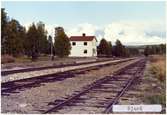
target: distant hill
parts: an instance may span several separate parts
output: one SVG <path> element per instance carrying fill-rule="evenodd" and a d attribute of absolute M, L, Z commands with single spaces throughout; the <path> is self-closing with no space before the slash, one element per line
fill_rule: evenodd
<path fill-rule="evenodd" d="M 147 46 L 159 46 L 161 44 L 156 44 L 154 45 L 140 45 L 136 46 L 130 45 L 125 46 L 128 48 L 132 48 L 143 49 Z M 166 45 L 166 44 L 165 43 L 165 45 Z"/>

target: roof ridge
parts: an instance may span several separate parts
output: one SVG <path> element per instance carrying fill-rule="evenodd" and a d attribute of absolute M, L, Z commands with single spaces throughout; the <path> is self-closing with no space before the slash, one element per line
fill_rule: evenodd
<path fill-rule="evenodd" d="M 95 38 L 97 37 L 93 36 L 72 36 L 68 39 L 70 39 L 70 41 L 91 41 Z"/>
<path fill-rule="evenodd" d="M 94 36 L 69 36 L 72 37 L 96 37 Z"/>

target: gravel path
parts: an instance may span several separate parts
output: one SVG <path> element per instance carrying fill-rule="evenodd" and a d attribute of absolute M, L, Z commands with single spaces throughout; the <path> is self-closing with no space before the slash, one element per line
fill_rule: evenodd
<path fill-rule="evenodd" d="M 128 62 L 124 62 L 120 64 L 101 68 L 98 70 L 93 70 L 89 71 L 84 74 L 81 74 L 77 76 L 79 77 L 69 78 L 62 81 L 55 82 L 49 83 L 45 83 L 39 87 L 36 87 L 28 89 L 22 90 L 23 91 L 17 90 L 16 93 L 12 93 L 9 95 L 3 96 L 1 97 L 2 109 L 1 107 L 2 113 L 41 113 L 54 106 L 52 105 L 48 105 L 49 103 L 54 101 L 55 100 L 63 99 L 71 95 L 76 91 L 78 91 L 82 89 L 85 86 L 107 75 L 110 75 L 117 70 L 124 67 L 125 66 L 138 60 L 138 59 Z"/>

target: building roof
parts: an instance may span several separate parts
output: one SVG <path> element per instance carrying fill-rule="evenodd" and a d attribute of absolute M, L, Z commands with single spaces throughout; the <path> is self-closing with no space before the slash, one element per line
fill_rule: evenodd
<path fill-rule="evenodd" d="M 83 35 L 81 36 L 72 36 L 69 38 L 71 42 L 72 41 L 91 41 L 95 38 L 97 42 L 97 40 L 95 36 L 85 36 L 87 35 L 83 33 Z"/>

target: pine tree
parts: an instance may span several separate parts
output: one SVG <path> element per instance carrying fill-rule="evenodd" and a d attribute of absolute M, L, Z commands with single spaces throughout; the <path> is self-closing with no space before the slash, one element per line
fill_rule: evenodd
<path fill-rule="evenodd" d="M 21 26 L 17 20 L 13 19 L 10 21 L 9 21 L 6 27 L 7 34 L 6 37 L 6 43 L 5 45 L 6 49 L 6 53 L 11 55 L 15 56 L 15 57 L 20 55 L 23 54 L 24 49 L 23 45 L 24 39 L 23 41 L 24 37 L 23 39 L 22 36 L 24 33 L 24 27 Z"/>
<path fill-rule="evenodd" d="M 112 43 L 110 42 L 108 42 L 109 50 L 109 55 L 112 55 Z"/>
<path fill-rule="evenodd" d="M 63 28 L 62 27 L 58 27 L 56 28 L 55 29 L 55 40 L 54 44 L 55 50 L 55 55 L 57 55 L 59 57 L 66 57 L 70 54 L 71 46 L 68 36 L 66 35 Z"/>
<path fill-rule="evenodd" d="M 38 40 L 39 46 L 39 54 L 43 54 L 41 53 L 45 54 L 48 53 L 49 45 L 49 43 L 47 39 L 47 31 L 45 29 L 45 24 L 44 23 L 40 21 L 41 22 L 38 22 L 36 26 L 37 30 L 37 34 L 38 34 L 36 39 Z"/>
<path fill-rule="evenodd" d="M 17 20 L 13 19 L 9 20 L 8 15 L 7 17 L 7 13 L 6 13 L 4 8 L 2 8 L 1 11 L 2 14 L 1 19 L 2 20 L 1 29 L 2 34 L 1 39 L 2 50 L 2 54 L 8 54 L 16 57 L 23 54 L 24 52 L 24 39 L 26 35 L 26 33 L 25 29 Z"/>
<path fill-rule="evenodd" d="M 113 54 L 118 57 L 126 57 L 130 56 L 130 53 L 128 49 L 123 45 L 122 44 L 120 40 L 116 40 L 116 43 L 114 44 L 116 44 L 114 48 L 113 49 Z"/>
<path fill-rule="evenodd" d="M 34 23 L 29 27 L 27 34 L 26 40 L 27 44 L 27 49 L 26 47 L 27 51 L 27 55 L 31 56 L 32 61 L 36 60 L 38 58 L 39 54 L 39 40 L 37 39 L 38 37 L 38 32 L 36 27 Z"/>
<path fill-rule="evenodd" d="M 122 43 L 118 40 L 116 40 L 115 52 L 115 56 L 122 56 L 124 51 L 123 52 L 123 47 Z"/>
<path fill-rule="evenodd" d="M 144 50 L 144 55 L 147 56 L 150 54 L 150 50 L 149 46 L 146 46 Z"/>
<path fill-rule="evenodd" d="M 126 48 L 129 50 L 129 54 L 133 56 L 135 55 L 139 55 L 139 50 L 136 48 Z"/>
<path fill-rule="evenodd" d="M 103 38 L 100 42 L 100 43 L 98 47 L 98 54 L 103 55 L 110 55 L 110 47 L 108 42 Z"/>
<path fill-rule="evenodd" d="M 161 44 L 159 45 L 160 49 L 160 54 L 165 54 L 166 52 L 166 44 Z"/>
<path fill-rule="evenodd" d="M 7 41 L 6 39 L 7 33 L 6 28 L 8 21 L 7 17 L 7 13 L 6 13 L 4 8 L 1 8 L 1 48 L 2 54 L 6 54 L 7 53 L 6 49 L 7 50 L 6 46 L 7 42 L 6 44 Z"/>

